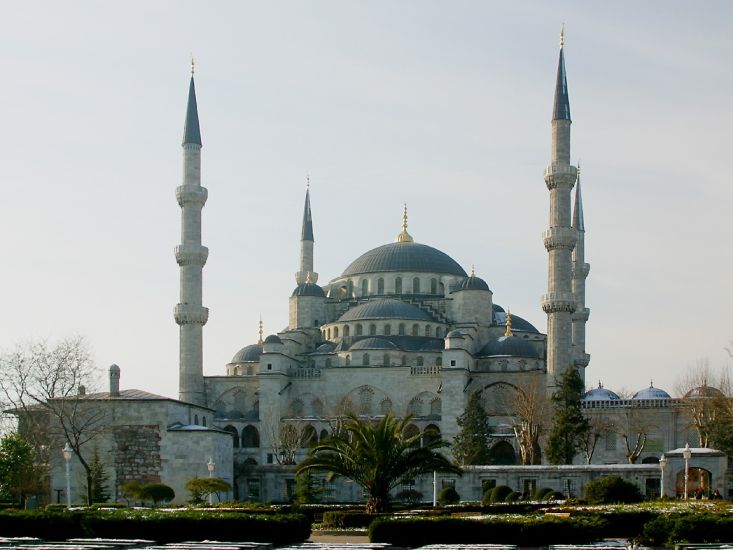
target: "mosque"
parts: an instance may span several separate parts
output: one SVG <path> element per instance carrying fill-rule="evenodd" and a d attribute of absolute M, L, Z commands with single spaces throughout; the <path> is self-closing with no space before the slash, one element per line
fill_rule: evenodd
<path fill-rule="evenodd" d="M 218 464 L 216 474 L 233 482 L 235 498 L 263 501 L 287 500 L 293 489 L 293 465 L 306 454 L 309 443 L 327 437 L 340 417 L 349 412 L 372 418 L 388 414 L 413 417 L 408 429 L 416 434 L 429 427 L 450 442 L 458 432 L 457 421 L 472 394 L 479 392 L 490 419 L 493 464 L 507 466 L 521 463 L 513 418 L 501 396 L 508 388 L 537 387 L 549 394 L 566 368 L 578 368 L 584 379 L 590 359 L 584 339 L 590 312 L 585 303 L 585 284 L 591 267 L 585 262 L 583 205 L 578 169 L 570 163 L 571 116 L 563 46 L 561 41 L 551 123 L 551 157 L 543 176 L 549 195 L 549 226 L 542 236 L 548 256 L 548 285 L 540 306 L 547 316 L 546 334 L 500 304 L 486 280 L 429 244 L 417 242 L 409 232 L 407 207 L 394 242 L 379 245 L 355 258 L 344 258 L 344 272 L 321 285 L 314 264 L 315 231 L 310 189 L 305 194 L 298 267 L 289 304 L 289 321 L 286 330 L 264 337 L 261 323 L 259 341 L 238 349 L 220 375 L 203 376 L 203 330 L 209 311 L 203 304 L 203 270 L 209 251 L 201 242 L 202 210 L 209 192 L 201 183 L 202 142 L 193 73 L 190 82 L 183 140 L 183 183 L 175 191 L 181 211 L 181 242 L 174 250 L 180 270 L 180 301 L 173 315 L 180 328 L 179 399 L 175 400 L 131 390 L 119 391 L 119 369 L 111 372 L 110 393 L 99 396 L 110 401 L 135 399 L 160 412 L 157 430 L 146 439 L 134 430 L 135 420 L 122 423 L 132 430 L 138 463 L 153 457 L 146 476 L 181 487 L 187 477 L 206 474 L 204 467 L 209 456 Z M 645 418 L 645 445 L 638 455 L 640 483 L 659 486 L 657 461 L 662 453 L 693 441 L 677 399 L 652 386 L 625 400 L 601 386 L 586 393 L 585 406 L 590 416 L 601 419 L 635 410 Z M 627 446 L 634 436 L 605 426 L 589 465 L 627 464 Z M 119 433 L 109 447 L 116 455 L 116 483 L 135 476 L 135 469 L 122 473 Z M 337 500 L 359 499 L 354 486 L 328 489 Z M 562 475 L 536 472 L 522 481 L 543 479 L 560 483 Z M 481 491 L 489 474 L 477 474 L 472 482 Z M 141 411 L 137 423 L 155 424 Z M 633 424 L 627 413 L 626 426 Z"/>

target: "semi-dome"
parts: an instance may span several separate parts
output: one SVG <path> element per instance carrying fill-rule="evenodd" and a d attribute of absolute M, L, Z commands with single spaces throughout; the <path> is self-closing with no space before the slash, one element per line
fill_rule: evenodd
<path fill-rule="evenodd" d="M 449 331 L 445 338 L 454 338 L 463 339 L 465 338 L 463 334 L 460 330 L 455 329 L 453 330 Z"/>
<path fill-rule="evenodd" d="M 368 251 L 355 260 L 347 267 L 342 276 L 350 276 L 369 273 L 390 272 L 419 272 L 448 274 L 466 277 L 466 273 L 456 261 L 441 251 L 427 245 L 413 242 L 398 242 L 387 244 Z"/>
<path fill-rule="evenodd" d="M 490 289 L 487 283 L 482 279 L 472 274 L 472 275 L 463 280 L 459 285 L 456 291 L 469 290 L 476 290 L 489 291 Z"/>
<path fill-rule="evenodd" d="M 231 363 L 250 362 L 258 362 L 261 354 L 263 353 L 263 348 L 261 344 L 253 344 L 244 347 L 236 353 L 232 359 Z"/>
<path fill-rule="evenodd" d="M 615 400 L 619 400 L 620 398 L 616 393 L 603 387 L 603 385 L 599 382 L 598 388 L 594 388 L 585 393 L 583 397 L 583 401 L 600 401 Z"/>
<path fill-rule="evenodd" d="M 697 387 L 690 390 L 683 396 L 686 398 L 724 398 L 725 396 L 723 392 L 717 388 L 706 385 L 701 386 Z"/>
<path fill-rule="evenodd" d="M 332 353 L 335 349 L 335 345 L 329 342 L 326 342 L 321 344 L 316 348 L 316 353 Z"/>
<path fill-rule="evenodd" d="M 528 341 L 514 336 L 503 336 L 487 343 L 478 354 L 480 356 L 507 356 L 533 358 L 539 359 L 541 356 L 536 347 Z"/>
<path fill-rule="evenodd" d="M 282 340 L 276 335 L 270 335 L 265 338 L 264 343 L 269 344 L 282 344 Z"/>
<path fill-rule="evenodd" d="M 359 340 L 350 346 L 350 350 L 372 350 L 376 349 L 381 350 L 394 350 L 399 348 L 394 343 L 386 339 L 369 337 Z"/>
<path fill-rule="evenodd" d="M 650 386 L 639 391 L 633 395 L 632 399 L 638 400 L 647 399 L 670 399 L 671 397 L 667 392 L 659 388 L 654 388 L 652 383 Z"/>
<path fill-rule="evenodd" d="M 299 284 L 293 291 L 291 296 L 311 296 L 325 298 L 325 293 L 323 289 L 318 285 L 314 283 L 307 282 Z"/>
<path fill-rule="evenodd" d="M 373 319 L 403 319 L 429 321 L 433 322 L 434 320 L 428 313 L 413 305 L 394 299 L 372 299 L 365 303 L 359 305 L 348 310 L 339 318 L 337 322 L 342 322 Z"/>

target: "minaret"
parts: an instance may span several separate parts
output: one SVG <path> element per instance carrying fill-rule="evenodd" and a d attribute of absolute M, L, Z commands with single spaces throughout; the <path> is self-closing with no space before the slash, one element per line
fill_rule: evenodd
<path fill-rule="evenodd" d="M 191 76 L 183 140 L 183 184 L 176 189 L 176 197 L 181 210 L 181 244 L 175 248 L 175 256 L 180 269 L 180 303 L 176 305 L 174 312 L 175 321 L 180 326 L 179 347 L 179 400 L 200 405 L 206 405 L 203 374 L 202 329 L 208 318 L 208 309 L 202 306 L 202 271 L 208 256 L 208 249 L 201 245 L 201 211 L 207 199 L 207 189 L 200 185 L 201 165 L 201 139 L 194 83 L 194 65 L 192 60 Z"/>
<path fill-rule="evenodd" d="M 559 60 L 553 110 L 551 160 L 543 175 L 550 194 L 549 229 L 543 233 L 544 245 L 549 255 L 548 292 L 542 298 L 542 308 L 547 314 L 547 352 L 548 386 L 552 388 L 565 369 L 574 363 L 572 355 L 572 315 L 576 307 L 576 301 L 572 291 L 572 254 L 577 238 L 576 232 L 571 226 L 571 192 L 576 180 L 576 168 L 570 164 L 570 133 L 571 121 L 564 58 L 564 32 L 561 32 Z"/>
<path fill-rule="evenodd" d="M 591 266 L 585 262 L 584 249 L 584 236 L 585 232 L 581 191 L 580 172 L 580 166 L 578 162 L 577 175 L 577 184 L 575 194 L 575 200 L 572 225 L 576 232 L 577 240 L 572 256 L 572 289 L 576 302 L 576 309 L 572 316 L 572 334 L 573 356 L 575 367 L 583 368 L 588 365 L 591 356 L 585 352 L 585 330 L 590 311 L 585 305 L 585 282 Z M 584 371 L 581 369 L 581 376 Z"/>
<path fill-rule="evenodd" d="M 300 255 L 300 268 L 296 275 L 296 282 L 298 285 L 306 283 L 310 275 L 310 282 L 316 283 L 319 275 L 313 271 L 314 267 L 314 240 L 309 191 L 309 176 L 307 176 L 307 186 L 302 225 Z"/>

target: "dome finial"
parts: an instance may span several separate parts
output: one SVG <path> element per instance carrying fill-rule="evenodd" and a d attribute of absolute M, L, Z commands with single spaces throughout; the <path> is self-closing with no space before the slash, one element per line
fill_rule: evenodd
<path fill-rule="evenodd" d="M 564 46 L 564 22 L 563 22 L 561 27 L 560 38 L 560 48 L 563 48 Z"/>
<path fill-rule="evenodd" d="M 312 272 L 308 271 L 306 275 L 306 284 L 312 284 L 313 282 Z"/>
<path fill-rule="evenodd" d="M 505 319 L 506 317 L 505 325 L 506 323 L 506 329 L 505 336 L 507 337 L 511 337 L 514 335 L 511 331 L 512 322 L 510 309 L 508 307 L 506 313 Z"/>
<path fill-rule="evenodd" d="M 263 323 L 261 315 L 260 314 L 259 323 L 259 332 L 258 345 L 262 345 L 264 341 L 263 338 Z"/>
<path fill-rule="evenodd" d="M 195 73 L 195 60 L 193 56 L 193 54 L 191 54 L 191 76 L 193 77 Z"/>
<path fill-rule="evenodd" d="M 475 277 L 475 266 L 473 263 L 471 267 L 471 272 L 470 277 Z"/>
<path fill-rule="evenodd" d="M 404 202 L 403 213 L 402 230 L 395 240 L 395 242 L 401 243 L 405 243 L 414 242 L 412 236 L 408 233 L 407 229 L 408 225 L 408 219 L 407 206 Z"/>
<path fill-rule="evenodd" d="M 310 179 L 309 172 L 307 172 L 306 175 L 306 187 L 308 191 L 310 187 Z"/>

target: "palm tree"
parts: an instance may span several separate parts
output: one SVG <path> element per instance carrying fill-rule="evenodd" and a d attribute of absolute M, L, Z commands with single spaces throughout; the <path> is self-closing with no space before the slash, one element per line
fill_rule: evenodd
<path fill-rule="evenodd" d="M 462 474 L 460 467 L 452 463 L 436 450 L 449 445 L 437 437 L 423 438 L 422 447 L 419 442 L 425 432 L 409 437 L 403 435 L 411 417 L 400 420 L 389 414 L 376 423 L 350 414 L 339 432 L 312 448 L 308 456 L 297 468 L 296 475 L 311 471 L 328 472 L 328 480 L 342 475 L 360 485 L 369 495 L 366 509 L 367 513 L 385 512 L 389 509 L 389 492 L 403 479 L 435 471 Z"/>

